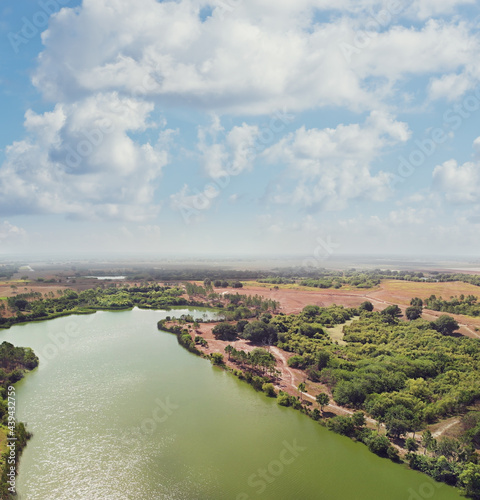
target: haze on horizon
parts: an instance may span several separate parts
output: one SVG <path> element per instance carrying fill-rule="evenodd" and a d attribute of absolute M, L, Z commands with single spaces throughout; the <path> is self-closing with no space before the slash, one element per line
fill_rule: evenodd
<path fill-rule="evenodd" d="M 44 2 L 4 0 L 0 8 L 0 110 L 0 256 L 18 255 L 123 254 L 251 256 L 317 255 L 329 247 L 334 255 L 455 256 L 459 259 L 477 255 L 480 241 L 480 66 L 479 9 L 474 0 L 340 1 L 333 5 L 323 0 L 181 0 L 177 1 L 51 0 Z"/>

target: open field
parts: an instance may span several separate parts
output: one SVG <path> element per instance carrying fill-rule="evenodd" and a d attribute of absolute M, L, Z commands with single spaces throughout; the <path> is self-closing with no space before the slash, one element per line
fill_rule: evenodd
<path fill-rule="evenodd" d="M 473 295 L 480 296 L 480 287 L 475 286 L 467 283 L 459 282 L 432 283 L 420 282 L 412 282 L 396 280 L 384 280 L 377 289 L 366 290 L 366 296 L 382 301 L 382 300 L 400 305 L 408 306 L 411 298 L 414 297 L 425 299 L 433 295 L 447 299 L 454 296 L 465 295 Z"/>

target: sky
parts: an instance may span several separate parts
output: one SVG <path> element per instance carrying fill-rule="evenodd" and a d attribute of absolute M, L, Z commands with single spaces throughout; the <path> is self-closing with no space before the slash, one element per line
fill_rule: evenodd
<path fill-rule="evenodd" d="M 0 0 L 0 254 L 127 252 L 188 255 L 304 255 L 314 263 L 336 254 L 450 255 L 478 257 L 480 238 L 480 9 L 476 0 L 211 0 L 83 0 Z"/>

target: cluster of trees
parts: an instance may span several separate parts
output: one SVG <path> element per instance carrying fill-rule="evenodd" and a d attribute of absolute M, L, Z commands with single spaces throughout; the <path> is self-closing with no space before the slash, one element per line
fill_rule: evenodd
<path fill-rule="evenodd" d="M 3 279 L 11 279 L 16 272 L 18 272 L 18 268 L 14 266 L 10 265 L 8 265 L 2 264 L 4 265 L 0 265 L 0 278 Z"/>
<path fill-rule="evenodd" d="M 278 337 L 278 330 L 274 324 L 270 324 L 269 315 L 263 315 L 262 319 L 249 322 L 242 320 L 235 324 L 231 324 L 227 322 L 223 322 L 219 323 L 213 328 L 212 332 L 216 339 L 227 341 L 233 341 L 239 337 L 250 341 L 255 344 L 269 345 L 276 344 Z"/>
<path fill-rule="evenodd" d="M 279 329 L 277 346 L 296 354 L 287 361 L 290 366 L 304 370 L 308 378 L 325 384 L 330 390 L 336 403 L 368 414 L 386 427 L 386 435 L 364 428 L 352 417 L 335 417 L 327 421 L 328 428 L 364 442 L 375 453 L 398 461 L 398 454 L 391 444 L 391 439 L 404 439 L 410 452 L 409 459 L 412 467 L 425 472 L 440 480 L 463 487 L 470 493 L 480 494 L 480 482 L 475 483 L 475 474 L 478 469 L 478 455 L 472 451 L 480 444 L 480 412 L 471 412 L 459 442 L 446 440 L 432 441 L 424 454 L 413 455 L 418 447 L 410 435 L 422 430 L 429 424 L 442 418 L 463 413 L 471 404 L 480 399 L 480 343 L 475 339 L 450 335 L 459 327 L 454 319 L 444 314 L 433 323 L 419 318 L 401 321 L 402 311 L 398 306 L 390 306 L 379 312 L 374 312 L 370 302 L 365 302 L 357 309 L 347 309 L 336 306 L 329 308 L 305 307 L 301 314 L 277 316 L 270 321 Z M 358 320 L 344 326 L 344 345 L 335 344 L 328 335 L 321 334 L 322 320 L 333 318 L 340 324 L 359 314 Z M 289 406 L 302 405 L 295 397 L 279 394 L 279 403 Z M 419 299 L 413 299 L 410 307 L 422 308 L 423 304 Z M 313 418 L 319 418 L 318 410 L 310 413 Z"/>
<path fill-rule="evenodd" d="M 261 348 L 255 348 L 252 352 L 247 352 L 235 349 L 233 346 L 229 345 L 225 347 L 225 351 L 228 355 L 228 359 L 240 365 L 242 368 L 251 370 L 259 373 L 263 376 L 269 375 L 275 377 L 277 373 L 276 368 L 276 361 L 274 356 L 266 350 Z"/>
<path fill-rule="evenodd" d="M 1 422 L 4 427 L 0 428 L 0 436 L 2 440 L 6 439 L 8 419 L 8 387 L 19 381 L 24 375 L 25 371 L 34 369 L 38 364 L 39 360 L 32 350 L 28 348 L 15 347 L 11 343 L 3 342 L 0 346 L 0 416 Z M 6 475 L 11 466 L 7 463 L 8 451 L 1 458 L 0 465 L 1 469 L 0 492 L 0 498 L 15 498 L 8 490 L 10 478 Z M 15 431 L 15 440 L 16 451 L 15 460 L 18 462 L 19 457 L 28 440 L 31 436 L 22 422 L 16 422 Z"/>
<path fill-rule="evenodd" d="M 425 307 L 432 310 L 456 314 L 461 314 L 476 317 L 480 316 L 480 304 L 478 303 L 478 297 L 471 295 L 464 296 L 463 294 L 458 297 L 453 297 L 448 301 L 434 295 L 425 300 Z"/>
<path fill-rule="evenodd" d="M 287 278 L 279 276 L 274 277 L 262 278 L 256 280 L 260 283 L 273 284 L 277 285 L 280 284 L 292 284 L 296 283 L 296 280 L 291 278 Z"/>
<path fill-rule="evenodd" d="M 142 308 L 162 308 L 170 306 L 188 305 L 188 301 L 182 297 L 183 289 L 176 287 L 163 287 L 154 285 L 145 287 L 130 287 L 114 288 L 116 287 L 89 289 L 81 292 L 77 292 L 68 289 L 63 291 L 59 290 L 60 297 L 46 297 L 42 298 L 40 294 L 21 294 L 8 299 L 8 305 L 15 316 L 7 318 L 0 316 L 0 328 L 7 328 L 16 323 L 25 322 L 42 319 L 50 319 L 58 316 L 75 313 L 87 313 L 102 309 L 109 310 L 117 310 L 128 309 L 135 306 Z"/>

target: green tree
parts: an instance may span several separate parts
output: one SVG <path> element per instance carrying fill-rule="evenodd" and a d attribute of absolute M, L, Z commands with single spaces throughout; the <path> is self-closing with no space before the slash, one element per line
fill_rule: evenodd
<path fill-rule="evenodd" d="M 414 306 L 422 308 L 423 306 L 423 300 L 417 297 L 411 299 L 410 304 L 412 306 Z"/>
<path fill-rule="evenodd" d="M 421 442 L 424 449 L 424 453 L 425 455 L 427 451 L 432 451 L 436 446 L 436 441 L 433 437 L 431 431 L 427 430 L 423 433 Z"/>
<path fill-rule="evenodd" d="M 476 498 L 480 498 L 480 465 L 472 463 L 467 463 L 459 476 L 459 481 L 465 490 L 468 495 Z"/>
<path fill-rule="evenodd" d="M 271 383 L 264 383 L 262 387 L 263 392 L 264 392 L 270 397 L 275 397 L 276 395 L 275 388 L 274 390 L 274 385 Z"/>
<path fill-rule="evenodd" d="M 408 320 L 412 321 L 413 320 L 420 318 L 422 314 L 422 308 L 419 306 L 411 306 L 406 309 L 405 314 Z"/>
<path fill-rule="evenodd" d="M 405 448 L 410 452 L 414 452 L 418 450 L 418 444 L 416 440 L 410 437 L 406 439 L 405 444 Z"/>
<path fill-rule="evenodd" d="M 381 312 L 384 316 L 389 317 L 393 319 L 396 319 L 402 316 L 403 314 L 401 310 L 398 305 L 392 305 L 388 306 L 383 310 Z"/>
<path fill-rule="evenodd" d="M 211 360 L 214 365 L 220 365 L 224 364 L 224 359 L 222 354 L 220 353 L 212 353 L 210 357 L 211 357 Z"/>
<path fill-rule="evenodd" d="M 438 319 L 431 323 L 432 327 L 440 333 L 444 335 L 451 335 L 454 331 L 458 330 L 459 326 L 458 322 L 452 317 L 447 315 L 441 315 Z"/>
<path fill-rule="evenodd" d="M 323 408 L 329 404 L 330 399 L 327 393 L 321 393 L 316 396 L 316 401 L 319 405 L 321 409 L 321 410 L 323 414 Z"/>
<path fill-rule="evenodd" d="M 213 328 L 212 333 L 217 340 L 221 340 L 230 341 L 237 339 L 237 329 L 235 325 L 230 324 L 226 322 L 223 322 L 218 324 Z"/>
<path fill-rule="evenodd" d="M 303 400 L 303 393 L 306 392 L 306 384 L 303 382 L 298 385 L 298 390 L 300 394 L 300 399 Z"/>
<path fill-rule="evenodd" d="M 366 311 L 370 312 L 373 311 L 374 308 L 373 304 L 369 301 L 363 301 L 365 302 L 361 303 L 358 309 L 361 311 Z"/>
<path fill-rule="evenodd" d="M 365 414 L 361 411 L 356 411 L 352 416 L 352 421 L 355 427 L 357 428 L 361 428 L 365 426 L 366 424 Z"/>
<path fill-rule="evenodd" d="M 251 322 L 245 326 L 244 330 L 240 336 L 245 339 L 257 344 L 261 343 L 268 345 L 274 344 L 277 340 L 277 330 L 275 326 L 271 324 L 267 324 L 262 321 L 257 320 Z"/>

